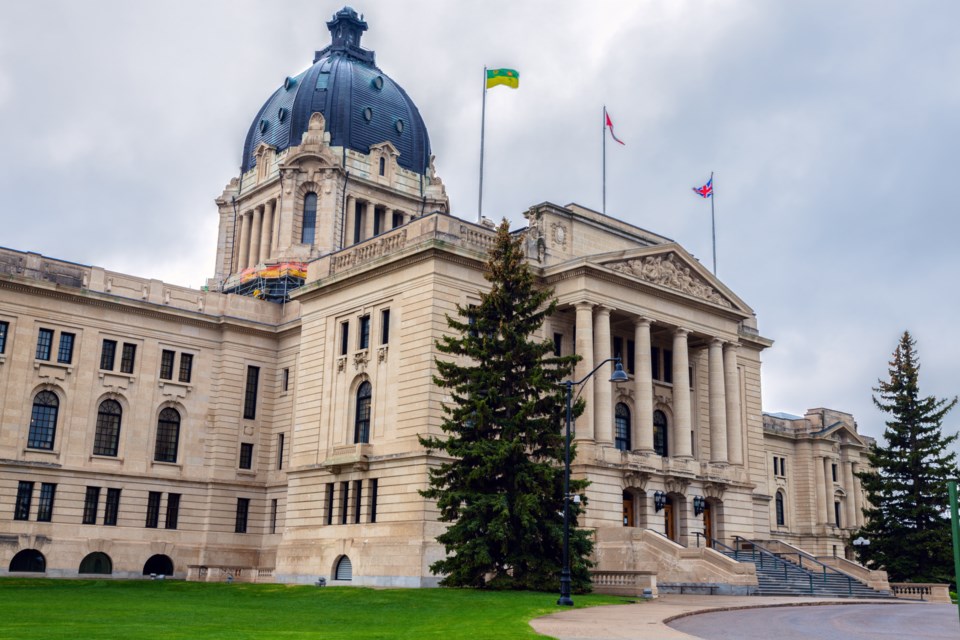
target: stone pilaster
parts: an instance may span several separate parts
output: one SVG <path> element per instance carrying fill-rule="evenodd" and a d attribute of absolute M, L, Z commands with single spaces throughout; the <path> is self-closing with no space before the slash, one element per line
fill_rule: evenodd
<path fill-rule="evenodd" d="M 825 493 L 823 489 L 826 483 L 824 473 L 824 462 L 826 459 L 819 456 L 813 457 L 813 463 L 815 475 L 815 485 L 813 489 L 816 498 L 817 516 L 817 524 L 823 524 L 828 523 L 828 510 L 833 508 L 831 504 L 828 509 L 825 499 Z"/>
<path fill-rule="evenodd" d="M 717 338 L 710 341 L 708 356 L 709 382 L 709 403 L 711 462 L 727 463 L 728 459 L 728 449 L 726 415 L 726 396 L 724 374 L 723 351 L 723 342 Z"/>
<path fill-rule="evenodd" d="M 824 495 L 826 506 L 826 523 L 836 525 L 834 510 L 834 485 L 832 473 L 832 459 L 829 457 L 823 457 L 823 471 L 825 481 L 821 487 Z"/>
<path fill-rule="evenodd" d="M 674 457 L 692 458 L 691 425 L 691 405 L 689 372 L 688 331 L 679 327 L 674 333 L 673 342 L 673 395 L 674 427 L 672 437 Z"/>
<path fill-rule="evenodd" d="M 738 344 L 727 344 L 724 349 L 724 369 L 728 462 L 735 465 L 742 465 L 744 460 L 743 451 L 743 441 L 741 421 L 740 385 L 737 363 Z"/>

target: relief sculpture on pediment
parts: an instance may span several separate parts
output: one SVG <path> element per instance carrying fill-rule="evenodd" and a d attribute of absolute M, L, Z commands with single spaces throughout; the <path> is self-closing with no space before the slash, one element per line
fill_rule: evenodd
<path fill-rule="evenodd" d="M 673 252 L 665 255 L 649 256 L 606 265 L 614 270 L 636 277 L 645 281 L 675 289 L 725 307 L 732 307 L 731 303 L 722 296 L 715 289 L 693 273 L 689 267 L 677 258 Z"/>

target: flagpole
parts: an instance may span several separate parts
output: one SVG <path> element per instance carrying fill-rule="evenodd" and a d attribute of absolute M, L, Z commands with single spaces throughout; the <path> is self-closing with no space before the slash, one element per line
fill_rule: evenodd
<path fill-rule="evenodd" d="M 480 155 L 479 185 L 478 212 L 477 222 L 480 223 L 482 220 L 482 205 L 483 183 L 484 153 L 485 121 L 485 101 L 487 89 L 487 69 L 484 65 L 483 74 L 483 90 L 482 105 L 481 128 Z"/>
<path fill-rule="evenodd" d="M 606 110 L 604 104 L 603 108 L 602 129 L 602 157 L 603 155 L 602 164 L 602 212 L 605 216 L 606 206 L 606 143 L 605 145 L 606 137 L 605 133 L 606 129 Z"/>
<path fill-rule="evenodd" d="M 716 277 L 717 274 L 716 243 L 716 234 L 715 215 L 714 208 L 716 189 L 715 183 L 713 181 L 714 175 L 711 171 L 711 183 L 712 187 L 711 200 L 711 210 L 712 232 L 713 263 L 713 272 Z"/>

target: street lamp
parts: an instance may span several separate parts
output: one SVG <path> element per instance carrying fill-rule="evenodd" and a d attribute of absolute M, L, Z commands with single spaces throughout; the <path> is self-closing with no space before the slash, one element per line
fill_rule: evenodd
<path fill-rule="evenodd" d="M 862 561 L 862 555 L 861 555 L 863 548 L 870 545 L 870 540 L 860 536 L 852 541 L 852 543 L 856 549 L 858 560 Z"/>
<path fill-rule="evenodd" d="M 574 604 L 571 598 L 571 577 L 569 553 L 569 536 L 570 468 L 570 452 L 572 413 L 572 388 L 587 382 L 604 364 L 615 361 L 616 365 L 609 382 L 628 382 L 628 376 L 624 371 L 619 357 L 605 359 L 583 378 L 577 381 L 569 380 L 562 383 L 566 388 L 566 419 L 565 452 L 564 497 L 563 560 L 560 583 L 560 597 L 556 604 L 570 607 Z"/>

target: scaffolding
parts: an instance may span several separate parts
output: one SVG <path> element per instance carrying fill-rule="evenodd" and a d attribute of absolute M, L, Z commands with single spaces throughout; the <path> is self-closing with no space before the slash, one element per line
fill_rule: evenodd
<path fill-rule="evenodd" d="M 222 292 L 252 297 L 276 303 L 283 303 L 289 300 L 290 293 L 304 284 L 307 270 L 307 264 L 298 262 L 283 262 L 285 263 L 269 264 L 245 270 L 230 277 L 223 285 Z"/>

